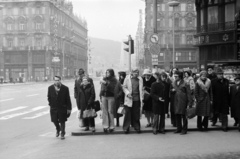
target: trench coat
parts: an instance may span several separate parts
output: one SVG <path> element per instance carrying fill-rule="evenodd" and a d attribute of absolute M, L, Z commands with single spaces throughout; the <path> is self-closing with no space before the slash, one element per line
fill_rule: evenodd
<path fill-rule="evenodd" d="M 164 92 L 164 87 L 165 87 L 163 82 L 159 81 L 161 82 L 154 82 L 151 87 L 151 91 L 152 103 L 152 109 L 154 114 L 159 115 L 165 115 L 165 107 L 164 102 L 160 101 L 159 98 L 162 98 L 164 100 L 165 97 Z"/>
<path fill-rule="evenodd" d="M 211 105 L 212 97 L 211 80 L 209 79 L 207 79 L 204 86 L 205 88 L 208 87 L 208 91 L 207 92 L 202 88 L 203 86 L 200 78 L 199 78 L 196 83 L 195 88 L 195 96 L 197 104 L 196 105 L 196 115 L 199 116 L 210 116 L 211 114 Z"/>
<path fill-rule="evenodd" d="M 150 94 L 151 89 L 151 85 L 155 82 L 156 82 L 156 80 L 152 75 L 149 80 L 150 81 L 146 81 L 145 77 L 143 77 L 143 86 L 144 90 Z M 144 100 L 143 103 L 144 103 L 143 108 L 143 110 L 150 112 L 152 112 L 152 99 L 150 95 L 150 98 L 148 100 Z"/>
<path fill-rule="evenodd" d="M 231 100 L 230 105 L 231 103 L 230 107 L 231 105 L 231 117 L 240 119 L 240 85 L 238 85 L 238 89 L 237 90 L 237 85 L 234 85 L 230 87 L 230 96 Z"/>
<path fill-rule="evenodd" d="M 70 98 L 69 90 L 68 87 L 62 84 L 61 85 L 60 89 L 57 95 L 54 85 L 49 86 L 48 89 L 48 95 L 47 95 L 50 108 L 50 114 L 52 123 L 53 122 L 58 122 L 59 119 L 59 122 L 63 122 L 67 121 L 67 110 L 72 110 L 72 106 Z"/>
<path fill-rule="evenodd" d="M 77 98 L 79 105 L 77 106 L 79 111 L 80 110 L 81 110 L 80 113 L 80 117 L 82 120 L 83 112 L 84 110 L 93 108 L 95 99 L 95 91 L 94 86 L 90 83 L 86 85 L 84 89 L 84 86 L 82 85 L 78 88 L 80 88 L 78 94 L 78 98 Z"/>
<path fill-rule="evenodd" d="M 175 89 L 174 102 L 174 110 L 175 114 L 182 114 L 182 115 L 186 114 L 186 108 L 192 106 L 193 99 L 192 98 L 190 89 L 189 85 L 185 84 L 187 83 L 183 81 L 185 80 L 180 80 L 180 82 L 178 86 L 176 79 L 173 84 L 173 88 Z"/>
<path fill-rule="evenodd" d="M 226 79 L 224 77 L 222 82 L 217 78 L 212 80 L 212 84 L 213 102 L 213 109 L 214 113 L 221 113 L 225 115 L 229 114 L 230 97 L 229 94 L 229 81 Z"/>

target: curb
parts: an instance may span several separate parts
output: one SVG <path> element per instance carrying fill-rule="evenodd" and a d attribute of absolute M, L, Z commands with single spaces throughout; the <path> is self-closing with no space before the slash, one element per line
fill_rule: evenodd
<path fill-rule="evenodd" d="M 99 131 L 94 132 L 86 131 L 75 131 L 71 132 L 71 135 L 74 136 L 80 136 L 97 135 L 114 135 L 125 134 L 123 130 L 115 130 L 115 131 L 110 133 L 106 133 L 101 130 L 101 131 L 97 132 Z M 216 128 L 208 128 L 208 130 L 206 131 L 201 131 L 203 132 L 214 131 L 218 130 L 222 130 L 221 126 Z M 141 131 L 140 135 L 142 133 L 152 133 L 154 132 L 150 129 L 146 130 L 141 130 Z M 126 135 L 130 134 L 140 134 L 134 130 L 131 128 L 128 134 Z M 196 128 L 190 128 L 187 130 L 191 132 L 193 131 L 197 131 L 201 132 Z M 165 132 L 172 132 L 176 131 L 176 129 L 166 129 Z M 228 130 L 236 130 L 239 128 L 237 127 L 228 127 Z"/>

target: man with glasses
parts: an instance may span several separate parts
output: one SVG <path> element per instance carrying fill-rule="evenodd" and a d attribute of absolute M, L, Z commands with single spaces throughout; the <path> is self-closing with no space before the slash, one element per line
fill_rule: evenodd
<path fill-rule="evenodd" d="M 50 112 L 51 120 L 54 124 L 56 128 L 57 132 L 56 131 L 56 136 L 57 138 L 60 134 L 61 131 L 61 139 L 65 139 L 64 134 L 65 136 L 65 122 L 66 122 L 68 117 L 70 116 L 72 108 L 69 91 L 68 87 L 62 84 L 61 81 L 61 77 L 59 76 L 55 76 L 54 79 L 54 84 L 48 87 L 48 95 L 47 95 L 50 108 Z"/>
<path fill-rule="evenodd" d="M 212 85 L 213 103 L 213 111 L 212 126 L 215 126 L 217 122 L 217 118 L 218 118 L 220 114 L 222 117 L 222 128 L 224 132 L 227 132 L 228 124 L 228 119 L 227 115 L 229 114 L 229 81 L 225 78 L 223 76 L 223 70 L 220 68 L 218 68 L 216 72 L 217 76 L 218 77 L 212 80 Z"/>

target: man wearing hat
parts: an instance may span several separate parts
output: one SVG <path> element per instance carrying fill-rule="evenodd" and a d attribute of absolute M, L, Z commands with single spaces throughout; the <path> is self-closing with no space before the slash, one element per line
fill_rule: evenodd
<path fill-rule="evenodd" d="M 151 87 L 152 83 L 156 82 L 156 80 L 152 75 L 152 73 L 150 69 L 145 69 L 143 72 L 143 83 L 144 95 L 144 99 L 143 104 L 144 102 L 143 109 L 144 113 L 147 119 L 148 125 L 147 123 L 146 127 L 151 127 L 153 122 L 153 118 L 152 103 L 152 99 L 150 95 L 151 89 Z"/>
<path fill-rule="evenodd" d="M 233 117 L 235 121 L 234 126 L 237 126 L 238 124 L 238 129 L 240 133 L 240 76 L 238 76 L 240 75 L 236 76 L 235 81 L 235 85 L 231 86 L 230 89 L 230 97 L 231 103 L 230 101 L 231 113 L 231 117 Z"/>
<path fill-rule="evenodd" d="M 229 114 L 229 81 L 225 78 L 223 76 L 223 70 L 220 68 L 218 68 L 216 72 L 217 76 L 217 78 L 212 80 L 212 85 L 213 103 L 213 111 L 212 126 L 215 126 L 217 122 L 217 120 L 220 114 L 222 115 L 222 128 L 224 132 L 227 132 L 228 124 L 228 119 L 227 115 Z"/>
<path fill-rule="evenodd" d="M 140 120 L 142 112 L 143 100 L 143 81 L 141 77 L 139 75 L 139 70 L 137 69 L 133 69 L 130 75 L 126 76 L 126 77 L 123 84 L 123 90 L 125 94 L 124 103 L 125 114 L 123 124 L 123 129 L 126 134 L 129 132 L 130 125 L 132 125 L 137 132 L 140 133 L 141 131 L 140 124 Z"/>

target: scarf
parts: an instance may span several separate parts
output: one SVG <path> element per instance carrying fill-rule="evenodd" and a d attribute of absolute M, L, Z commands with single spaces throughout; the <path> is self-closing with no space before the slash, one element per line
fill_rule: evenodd
<path fill-rule="evenodd" d="M 197 83 L 201 88 L 202 89 L 207 93 L 208 93 L 208 91 L 211 85 L 211 81 L 207 78 L 205 84 L 203 82 L 200 78 L 197 80 Z"/>

